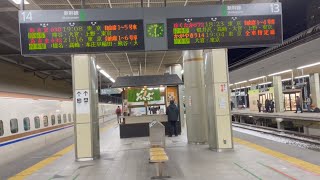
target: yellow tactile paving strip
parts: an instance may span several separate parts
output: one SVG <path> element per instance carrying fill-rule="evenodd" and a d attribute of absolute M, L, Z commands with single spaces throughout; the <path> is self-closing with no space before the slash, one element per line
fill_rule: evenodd
<path fill-rule="evenodd" d="M 254 149 L 261 152 L 277 158 L 281 159 L 290 163 L 294 165 L 299 168 L 306 170 L 320 176 L 320 166 L 304 161 L 287 155 L 264 147 L 238 138 L 233 138 L 235 143 L 241 144 Z"/>
<path fill-rule="evenodd" d="M 11 177 L 7 180 L 22 180 L 26 178 L 34 173 L 39 170 L 52 163 L 59 158 L 63 156 L 72 150 L 73 150 L 74 146 L 75 145 L 71 145 L 67 147 L 51 156 L 26 169 L 19 173 L 14 176 Z M 115 122 L 109 124 L 105 127 L 100 130 L 103 132 L 115 126 Z"/>

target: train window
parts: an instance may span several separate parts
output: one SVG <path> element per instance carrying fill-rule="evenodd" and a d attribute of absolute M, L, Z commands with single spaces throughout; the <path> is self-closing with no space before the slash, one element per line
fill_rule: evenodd
<path fill-rule="evenodd" d="M 51 115 L 51 124 L 54 125 L 55 125 L 55 115 Z"/>
<path fill-rule="evenodd" d="M 30 121 L 29 117 L 26 117 L 23 119 L 24 129 L 26 131 L 30 130 Z"/>
<path fill-rule="evenodd" d="M 18 131 L 18 120 L 16 119 L 11 119 L 10 121 L 10 125 L 11 133 L 17 133 Z"/>
<path fill-rule="evenodd" d="M 3 122 L 4 121 L 0 120 L 0 136 L 3 136 L 4 133 Z"/>
<path fill-rule="evenodd" d="M 71 122 L 72 121 L 71 116 L 71 114 L 68 114 L 68 121 Z"/>
<path fill-rule="evenodd" d="M 59 113 L 58 118 L 58 124 L 61 124 L 61 115 Z"/>
<path fill-rule="evenodd" d="M 66 123 L 67 122 L 67 118 L 66 114 L 63 114 L 63 122 Z"/>
<path fill-rule="evenodd" d="M 39 116 L 35 116 L 37 117 L 34 117 L 34 121 L 35 127 L 36 129 L 40 128 L 40 120 Z"/>
<path fill-rule="evenodd" d="M 45 116 L 43 117 L 44 127 L 46 127 L 48 126 L 48 116 Z"/>

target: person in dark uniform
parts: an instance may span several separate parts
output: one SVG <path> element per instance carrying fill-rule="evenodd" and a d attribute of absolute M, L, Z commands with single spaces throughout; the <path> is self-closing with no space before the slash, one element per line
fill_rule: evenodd
<path fill-rule="evenodd" d="M 168 119 L 170 131 L 169 137 L 172 137 L 173 133 L 176 136 L 178 136 L 177 128 L 177 124 L 176 126 L 179 116 L 179 111 L 178 107 L 174 104 L 174 100 L 170 100 L 170 105 L 167 107 L 166 112 L 167 116 L 168 114 Z"/>

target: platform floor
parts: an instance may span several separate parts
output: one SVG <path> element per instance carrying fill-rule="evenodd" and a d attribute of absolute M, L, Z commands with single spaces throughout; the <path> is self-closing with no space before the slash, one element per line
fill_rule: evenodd
<path fill-rule="evenodd" d="M 277 150 L 284 150 L 281 152 L 275 151 L 274 147 L 278 147 L 275 142 L 257 139 L 234 131 L 235 141 L 234 151 L 218 153 L 209 150 L 207 145 L 188 145 L 185 133 L 178 137 L 167 137 L 167 146 L 166 150 L 170 160 L 165 165 L 164 173 L 171 176 L 171 180 L 201 180 L 224 179 L 237 180 L 246 179 L 301 179 L 308 180 L 315 179 L 320 179 L 320 153 L 312 151 L 314 154 L 310 154 L 311 150 L 301 149 L 299 154 L 296 148 L 293 153 L 284 154 L 294 147 L 284 144 Z M 119 139 L 119 131 L 118 126 L 110 126 L 105 128 L 101 134 L 101 159 L 87 162 L 75 162 L 72 145 L 20 173 L 11 179 L 17 179 L 24 178 L 29 180 L 40 179 L 60 179 L 81 180 L 87 179 L 138 180 L 148 180 L 157 173 L 154 165 L 148 163 L 149 153 L 149 148 L 148 138 L 141 138 Z M 259 141 L 257 144 L 248 141 Z"/>
<path fill-rule="evenodd" d="M 295 111 L 287 111 L 279 113 L 269 113 L 254 111 L 249 110 L 251 109 L 235 109 L 231 111 L 231 114 L 236 115 L 244 115 L 260 117 L 268 117 L 273 118 L 271 117 L 277 118 L 277 117 L 289 119 L 308 120 L 316 121 L 320 121 L 320 113 L 309 112 L 297 113 L 293 112 Z"/>

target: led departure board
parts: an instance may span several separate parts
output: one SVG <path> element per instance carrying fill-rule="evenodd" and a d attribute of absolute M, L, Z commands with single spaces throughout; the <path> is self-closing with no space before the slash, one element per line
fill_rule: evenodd
<path fill-rule="evenodd" d="M 115 21 L 68 22 L 31 23 L 25 24 L 20 24 L 20 28 L 22 49 L 22 54 L 29 54 L 66 53 L 72 54 L 81 53 L 92 53 L 112 51 L 121 51 L 144 50 L 143 20 L 117 20 Z"/>
<path fill-rule="evenodd" d="M 265 46 L 278 44 L 282 43 L 282 27 L 281 16 L 274 15 L 264 16 L 242 16 L 234 17 L 226 16 L 210 18 L 211 17 L 197 18 L 181 18 L 167 19 L 168 49 L 197 49 L 202 48 L 237 47 L 260 46 Z"/>

